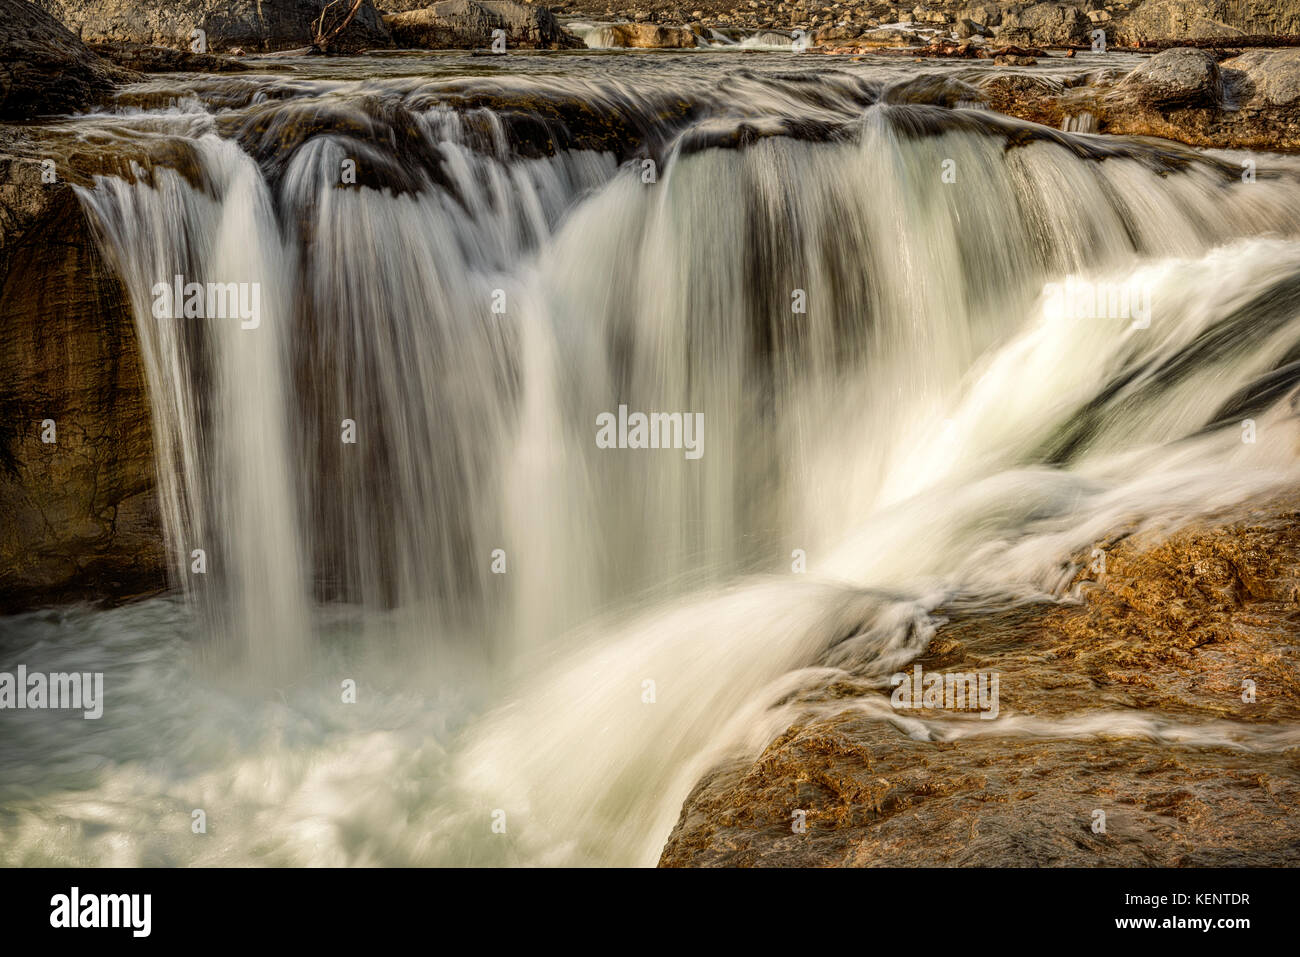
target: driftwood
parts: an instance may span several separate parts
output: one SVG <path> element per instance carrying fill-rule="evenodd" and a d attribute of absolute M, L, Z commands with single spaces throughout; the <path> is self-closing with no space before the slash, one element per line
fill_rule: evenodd
<path fill-rule="evenodd" d="M 1291 47 L 1300 46 L 1300 35 L 1250 35 L 1246 36 L 1235 36 L 1158 41 L 1144 41 L 1138 44 L 1138 50 L 1161 50 L 1179 47 L 1192 47 L 1211 50 L 1233 50 L 1246 48 L 1275 47 Z"/>
<path fill-rule="evenodd" d="M 326 24 L 332 9 L 349 0 L 329 0 L 321 10 L 321 15 L 313 25 L 313 47 L 323 53 L 329 52 L 330 46 L 337 37 L 343 32 L 356 16 L 364 0 L 352 0 L 350 7 L 337 23 Z"/>

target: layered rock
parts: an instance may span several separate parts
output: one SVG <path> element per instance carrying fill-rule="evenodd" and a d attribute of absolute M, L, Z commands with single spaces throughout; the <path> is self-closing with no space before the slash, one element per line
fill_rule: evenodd
<path fill-rule="evenodd" d="M 25 0 L 0 0 L 0 120 L 26 119 L 37 115 L 73 112 L 91 105 L 104 97 L 119 76 L 49 14 Z"/>
<path fill-rule="evenodd" d="M 1117 23 L 1114 32 L 1117 41 L 1129 45 L 1184 39 L 1244 36 L 1280 36 L 1300 34 L 1300 2 L 1296 0 L 1251 0 L 1245 3 L 1234 0 L 1145 0 Z"/>
<path fill-rule="evenodd" d="M 1163 541 L 1152 533 L 1098 543 L 1108 556 L 1104 572 L 1080 571 L 1077 600 L 941 608 L 942 623 L 919 662 L 925 672 L 995 672 L 1000 674 L 999 719 L 948 713 L 950 734 L 918 734 L 889 703 L 888 693 L 849 674 L 799 703 L 805 713 L 755 759 L 735 761 L 715 770 L 689 795 L 660 865 L 861 866 L 1104 866 L 1293 865 L 1300 861 L 1300 750 L 1285 737 L 1300 717 L 1300 683 L 1295 666 L 1300 645 L 1300 510 L 1271 504 L 1234 518 L 1192 526 Z M 1078 567 L 1097 564 L 1081 554 Z"/>
<path fill-rule="evenodd" d="M 1195 146 L 1287 151 L 1300 149 L 1300 49 L 1254 50 L 1219 62 L 1210 52 L 1194 49 L 1168 49 L 1124 77 L 1108 73 L 1085 75 L 1066 81 L 1001 76 L 985 77 L 978 84 L 988 104 L 1000 112 L 1059 128 L 1077 126 L 1082 119 L 1090 130 L 1103 133 L 1156 136 Z"/>
<path fill-rule="evenodd" d="M 175 0 L 165 4 L 141 3 L 136 0 L 36 0 L 42 6 L 88 43 L 132 43 L 188 49 L 199 39 L 196 30 L 203 31 L 204 48 L 194 52 L 263 51 L 281 50 L 309 46 L 313 39 L 313 28 L 328 0 Z M 355 17 L 332 46 L 341 51 L 387 46 L 389 41 L 386 28 L 370 0 L 364 0 Z M 346 9 L 341 2 L 332 9 Z"/>
<path fill-rule="evenodd" d="M 485 49 L 491 47 L 496 30 L 503 31 L 507 48 L 551 49 L 581 46 L 581 42 L 561 26 L 547 8 L 529 6 L 504 0 L 446 0 L 432 5 L 383 17 L 397 47 L 433 49 Z"/>
<path fill-rule="evenodd" d="M 201 72 L 210 73 L 247 71 L 249 67 L 237 60 L 217 55 L 196 53 L 186 50 L 132 43 L 97 43 L 89 45 L 89 49 L 103 59 L 129 70 L 142 73 Z"/>
<path fill-rule="evenodd" d="M 150 412 L 140 358 L 124 289 L 98 254 L 88 223 L 59 162 L 34 156 L 32 146 L 8 138 L 9 147 L 0 149 L 0 365 L 6 372 L 0 383 L 0 612 L 80 598 L 128 597 L 163 587 L 167 571 L 156 498 Z"/>

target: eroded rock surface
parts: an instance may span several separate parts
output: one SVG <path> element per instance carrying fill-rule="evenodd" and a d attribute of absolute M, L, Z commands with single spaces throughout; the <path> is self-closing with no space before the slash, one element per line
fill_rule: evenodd
<path fill-rule="evenodd" d="M 125 291 L 98 254 L 84 213 L 63 177 L 46 183 L 49 168 L 33 147 L 6 134 L 0 141 L 0 367 L 6 371 L 0 383 L 0 612 L 81 598 L 129 597 L 164 586 L 165 556 L 156 500 L 151 420 L 143 373 Z"/>
<path fill-rule="evenodd" d="M 1058 128 L 1075 128 L 1082 124 L 1093 132 L 1163 137 L 1193 146 L 1282 151 L 1300 150 L 1300 49 L 1254 50 L 1220 61 L 1210 52 L 1192 49 L 1172 49 L 1161 53 L 1127 75 L 1111 71 L 1082 75 L 1068 80 L 1002 75 L 973 78 L 989 106 L 997 111 Z"/>
<path fill-rule="evenodd" d="M 49 14 L 25 0 L 0 0 L 0 120 L 19 120 L 41 115 L 67 113 L 82 109 L 102 99 L 121 75 L 91 52 L 70 32 Z"/>
<path fill-rule="evenodd" d="M 103 59 L 123 68 L 142 73 L 198 72 L 209 73 L 246 71 L 250 68 L 236 59 L 210 54 L 200 54 L 185 50 L 134 43 L 93 43 L 88 48 Z"/>
<path fill-rule="evenodd" d="M 1003 605 L 957 600 L 935 613 L 945 618 L 919 662 L 926 672 L 999 672 L 1001 713 L 995 722 L 948 712 L 939 733 L 919 733 L 888 702 L 887 691 L 849 674 L 799 703 L 805 714 L 753 760 L 734 761 L 708 775 L 689 797 L 661 858 L 661 866 L 778 866 L 1067 865 L 1092 866 L 1293 865 L 1300 861 L 1300 510 L 1275 505 L 1258 507 L 1236 520 L 1197 524 L 1166 539 L 1143 535 L 1096 543 L 1107 555 L 1104 575 L 1084 568 L 1075 578 L 1079 599 Z M 804 834 L 791 827 L 796 810 L 807 816 Z M 1255 701 L 1243 701 L 1245 682 L 1253 682 Z M 1105 832 L 1094 831 L 1098 810 L 1105 815 Z"/>
<path fill-rule="evenodd" d="M 137 0 L 36 0 L 45 9 L 85 41 L 99 43 L 135 43 L 189 50 L 196 41 L 195 30 L 202 30 L 205 49 L 196 51 L 218 53 L 239 49 L 247 52 L 281 50 L 308 46 L 312 41 L 312 26 L 321 13 L 325 0 L 174 0 L 168 3 L 142 3 Z M 332 47 L 339 52 L 390 45 L 387 30 L 370 0 L 364 0 L 361 9 Z"/>
<path fill-rule="evenodd" d="M 1251 0 L 1245 3 L 1228 0 L 1145 0 L 1120 20 L 1114 33 L 1120 43 L 1137 44 L 1176 39 L 1227 38 L 1246 36 L 1300 34 L 1300 4 L 1294 0 Z"/>
<path fill-rule="evenodd" d="M 507 48 L 550 49 L 582 46 L 581 41 L 562 28 L 548 9 L 502 0 L 447 0 L 429 6 L 389 15 L 384 18 L 396 46 L 432 49 L 488 49 L 493 44 L 495 30 L 503 31 Z"/>

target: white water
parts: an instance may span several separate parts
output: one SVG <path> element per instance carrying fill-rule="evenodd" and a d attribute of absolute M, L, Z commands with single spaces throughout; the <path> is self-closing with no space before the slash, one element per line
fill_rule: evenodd
<path fill-rule="evenodd" d="M 935 605 L 971 587 L 1025 595 L 1060 589 L 1072 555 L 1132 519 L 1166 527 L 1294 480 L 1297 435 L 1287 390 L 1252 409 L 1259 441 L 1243 444 L 1238 415 L 1205 432 L 1235 393 L 1289 360 L 1299 341 L 1300 222 L 1300 170 L 1275 158 L 1252 184 L 1201 161 L 1159 176 L 1151 153 L 1083 160 L 1050 140 L 1009 149 L 996 129 L 907 136 L 914 108 L 874 106 L 850 117 L 847 138 L 832 144 L 771 137 L 741 150 L 687 151 L 670 129 L 655 184 L 604 152 L 513 158 L 506 128 L 488 116 L 494 149 L 480 150 L 459 115 L 435 103 L 414 114 L 445 178 L 405 193 L 336 188 L 343 158 L 377 169 L 383 148 L 343 136 L 317 135 L 283 160 L 274 177 L 232 142 L 209 132 L 194 141 L 204 190 L 163 169 L 134 183 L 107 178 L 82 194 L 131 290 L 154 403 L 164 517 L 188 607 L 171 598 L 106 612 L 71 610 L 8 621 L 26 663 L 106 669 L 109 707 L 93 733 L 58 737 L 33 721 L 9 746 L 0 799 L 3 862 L 194 863 L 654 863 L 690 787 L 724 753 L 757 750 L 791 721 L 788 693 L 873 658 L 872 673 L 891 673 L 924 649 Z M 1224 727 L 1183 727 L 1155 716 L 1098 715 L 1053 726 L 1013 713 L 964 731 L 886 712 L 870 699 L 857 705 L 913 735 L 1128 733 L 1206 746 L 1236 740 Z M 199 281 L 261 282 L 263 317 L 256 331 L 226 319 L 154 320 L 150 287 L 178 273 Z M 618 408 L 705 413 L 704 455 L 597 448 L 594 418 Z M 1068 278 L 1147 284 L 1152 324 L 1053 316 L 1043 286 Z M 743 108 L 754 123 L 789 116 L 791 91 L 778 83 Z M 1293 729 L 1274 729 L 1241 746 L 1294 746 Z M 825 661 L 829 646 L 848 635 L 854 660 Z M 191 809 L 208 811 L 211 834 L 190 834 Z M 188 554 L 206 548 L 209 574 L 191 575 Z M 358 681 L 358 704 L 340 704 L 340 681 Z M 340 442 L 342 419 L 357 421 L 358 444 Z M 807 314 L 791 313 L 794 289 L 807 292 Z M 491 832 L 493 810 L 506 811 L 506 835 Z M 807 553 L 807 573 L 791 572 L 794 549 Z M 955 160 L 957 183 L 940 181 L 943 161 Z M 490 570 L 495 548 L 506 552 L 506 574 Z"/>

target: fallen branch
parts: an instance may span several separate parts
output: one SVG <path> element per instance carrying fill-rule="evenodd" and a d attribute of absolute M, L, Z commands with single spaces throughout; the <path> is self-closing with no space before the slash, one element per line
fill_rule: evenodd
<path fill-rule="evenodd" d="M 364 0 L 352 0 L 351 8 L 337 25 L 327 29 L 326 20 L 330 10 L 341 2 L 347 2 L 347 0 L 331 0 L 322 9 L 321 13 L 313 28 L 313 47 L 323 53 L 328 53 L 331 44 L 350 24 L 358 12 Z"/>

